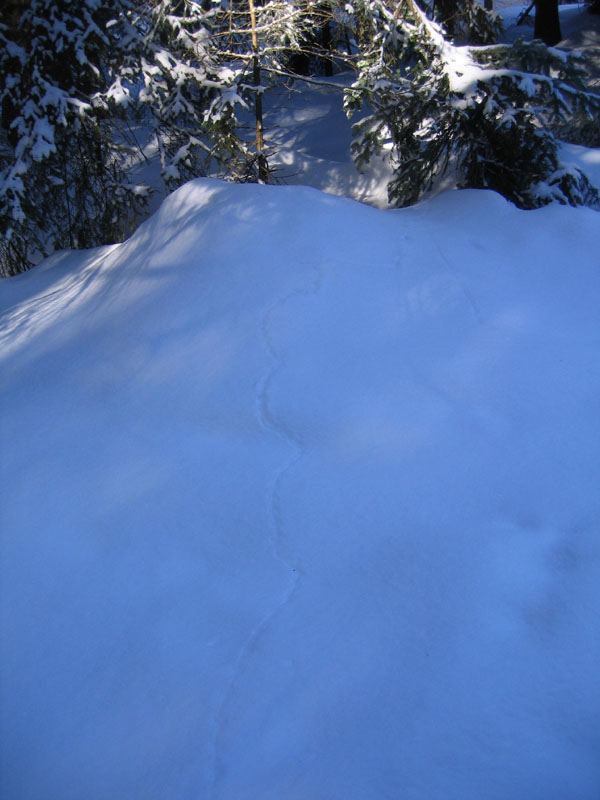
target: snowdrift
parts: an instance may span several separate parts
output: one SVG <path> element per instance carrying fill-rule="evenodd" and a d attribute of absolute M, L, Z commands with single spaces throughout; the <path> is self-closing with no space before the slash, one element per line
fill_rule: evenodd
<path fill-rule="evenodd" d="M 235 186 L 202 179 L 179 189 L 125 244 L 84 253 L 59 253 L 31 272 L 0 283 L 2 400 L 1 411 L 2 798 L 37 800 L 214 798 L 220 800 L 470 800 L 596 799 L 600 791 L 600 540 L 598 215 L 589 210 L 554 207 L 522 213 L 491 192 L 450 192 L 417 207 L 387 213 L 302 187 Z"/>

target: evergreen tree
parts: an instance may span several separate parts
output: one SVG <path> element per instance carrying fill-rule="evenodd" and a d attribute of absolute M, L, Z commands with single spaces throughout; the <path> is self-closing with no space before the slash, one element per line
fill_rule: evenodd
<path fill-rule="evenodd" d="M 270 180 L 269 150 L 263 129 L 262 94 L 271 81 L 289 77 L 290 53 L 303 53 L 309 58 L 346 58 L 357 67 L 356 79 L 344 98 L 349 115 L 365 104 L 370 113 L 355 126 L 354 154 L 359 166 L 386 146 L 396 170 L 388 190 L 391 201 L 401 206 L 414 202 L 448 170 L 455 169 L 459 185 L 495 189 L 524 208 L 552 202 L 598 204 L 598 194 L 582 173 L 561 166 L 555 131 L 565 132 L 574 124 L 597 127 L 600 98 L 585 91 L 579 57 L 540 44 L 491 45 L 500 23 L 475 0 L 361 0 L 338 6 L 335 0 L 262 0 L 231 0 L 227 5 L 212 0 L 13 0 L 0 13 L 0 273 L 10 274 L 28 267 L 36 258 L 60 247 L 87 247 L 122 239 L 136 222 L 146 189 L 132 184 L 127 175 L 133 156 L 118 122 L 141 114 L 159 153 L 163 178 L 169 190 L 195 175 L 218 174 L 233 180 Z M 335 30 L 341 33 L 347 54 L 331 52 Z M 244 126 L 252 120 L 252 134 Z"/>
<path fill-rule="evenodd" d="M 229 175 L 246 149 L 237 132 L 238 124 L 236 113 L 239 107 L 245 105 L 240 88 L 242 77 L 241 70 L 227 64 L 223 54 L 223 42 L 219 25 L 219 12 L 217 7 L 205 9 L 193 0 L 149 0 L 137 5 L 125 19 L 122 62 L 106 96 L 107 106 L 135 107 L 149 125 L 151 135 L 160 155 L 162 176 L 168 189 L 172 190 L 189 178 L 210 173 Z"/>
<path fill-rule="evenodd" d="M 457 43 L 485 44 L 495 42 L 502 29 L 501 20 L 499 16 L 486 10 L 480 3 L 469 0 L 433 0 L 433 3 L 425 2 L 420 3 L 421 8 L 428 12 L 431 17 L 442 25 L 448 38 Z"/>
<path fill-rule="evenodd" d="M 288 0 L 265 0 L 259 3 L 254 0 L 231 0 L 229 6 L 215 11 L 215 18 L 220 39 L 221 58 L 236 75 L 236 84 L 240 95 L 253 116 L 254 133 L 242 158 L 238 163 L 232 177 L 239 180 L 269 181 L 268 149 L 263 128 L 262 97 L 267 86 L 287 75 L 291 53 L 311 55 L 307 45 L 311 27 L 315 20 L 315 11 L 307 0 L 302 0 L 297 4 Z"/>
<path fill-rule="evenodd" d="M 205 11 L 192 0 L 149 0 L 135 5 L 128 0 L 20 0 L 16 7 L 4 8 L 0 21 L 0 273 L 9 274 L 24 270 L 37 259 L 57 248 L 87 247 L 123 239 L 137 219 L 146 189 L 132 184 L 126 175 L 133 156 L 119 131 L 118 120 L 148 110 L 155 142 L 159 150 L 164 181 L 170 189 L 188 178 L 218 168 L 218 164 L 235 165 L 238 154 L 247 149 L 236 134 L 235 107 L 244 102 L 238 91 L 243 72 L 227 67 L 213 31 L 216 11 Z"/>
<path fill-rule="evenodd" d="M 119 48 L 121 31 L 109 23 L 125 14 L 125 0 L 82 0 L 76 4 L 63 0 L 33 0 L 5 10 L 0 18 L 0 236 L 0 272 L 11 274 L 28 267 L 35 258 L 61 247 L 86 247 L 119 239 L 125 232 L 139 205 L 140 190 L 129 183 L 123 169 L 123 146 L 115 141 L 102 97 Z"/>
<path fill-rule="evenodd" d="M 404 0 L 392 8 L 382 0 L 361 0 L 360 14 L 368 18 L 374 32 L 370 41 L 362 43 L 356 81 L 346 95 L 346 108 L 350 115 L 366 101 L 372 112 L 355 126 L 354 155 L 359 166 L 387 146 L 396 171 L 388 188 L 390 201 L 400 206 L 416 202 L 450 167 L 456 171 L 459 186 L 495 189 L 524 209 L 555 201 L 572 204 L 598 204 L 598 194 L 581 171 L 561 165 L 558 153 L 559 144 L 552 130 L 554 125 L 563 125 L 575 114 L 597 119 L 600 113 L 600 98 L 584 91 L 578 55 L 550 49 L 539 43 L 481 47 L 453 45 L 445 39 L 441 28 L 429 19 L 415 0 Z"/>

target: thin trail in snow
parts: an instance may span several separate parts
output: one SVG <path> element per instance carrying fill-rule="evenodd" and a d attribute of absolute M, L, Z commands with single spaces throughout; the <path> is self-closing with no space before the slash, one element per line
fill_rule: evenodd
<path fill-rule="evenodd" d="M 277 300 L 264 311 L 261 322 L 261 334 L 272 359 L 272 368 L 258 381 L 255 402 L 257 419 L 261 427 L 270 434 L 275 434 L 292 447 L 292 454 L 276 473 L 267 488 L 267 509 L 270 527 L 269 539 L 274 556 L 282 565 L 290 577 L 289 584 L 275 605 L 249 633 L 239 652 L 234 665 L 231 678 L 225 691 L 217 714 L 211 798 L 217 800 L 219 781 L 224 771 L 223 750 L 227 725 L 227 712 L 235 694 L 236 687 L 258 642 L 275 617 L 290 603 L 298 588 L 301 576 L 301 568 L 283 550 L 285 531 L 281 506 L 280 488 L 286 476 L 304 456 L 305 450 L 302 434 L 292 428 L 290 424 L 273 413 L 269 404 L 269 393 L 270 387 L 280 371 L 286 367 L 286 360 L 278 349 L 271 330 L 271 319 L 274 313 L 295 298 L 317 294 L 323 281 L 323 266 L 315 267 L 315 279 L 309 286 L 295 289 Z"/>

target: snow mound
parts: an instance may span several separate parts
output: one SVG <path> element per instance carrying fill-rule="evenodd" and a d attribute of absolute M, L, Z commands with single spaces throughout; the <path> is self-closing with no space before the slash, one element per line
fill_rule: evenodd
<path fill-rule="evenodd" d="M 598 216 L 590 210 L 553 207 L 523 213 L 488 191 L 449 192 L 415 208 L 386 212 L 301 187 L 238 186 L 199 179 L 178 190 L 125 244 L 88 252 L 57 254 L 38 268 L 0 284 L 2 400 L 1 429 L 2 796 L 15 799 L 210 798 L 214 800 L 368 800 L 596 799 L 600 790 L 600 682 L 600 503 L 598 325 Z"/>

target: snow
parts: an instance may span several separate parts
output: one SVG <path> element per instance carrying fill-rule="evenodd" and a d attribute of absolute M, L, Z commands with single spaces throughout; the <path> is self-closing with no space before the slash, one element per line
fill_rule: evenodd
<path fill-rule="evenodd" d="M 555 207 L 524 213 L 489 191 L 448 192 L 413 209 L 385 212 L 303 187 L 239 186 L 198 179 L 174 193 L 126 244 L 88 252 L 57 254 L 32 272 L 2 282 L 2 620 L 3 796 L 14 798 L 364 798 L 597 797 L 600 786 L 597 665 L 600 658 L 598 392 L 598 217 L 592 210 Z"/>
<path fill-rule="evenodd" d="M 56 254 L 29 272 L 0 282 L 0 642 L 0 796 L 12 800 L 111 800 L 115 798 L 237 800 L 522 800 L 597 800 L 600 793 L 600 533 L 598 213 L 559 205 L 523 212 L 490 191 L 446 191 L 408 210 L 380 210 L 336 193 L 384 207 L 388 166 L 383 159 L 362 176 L 351 170 L 348 134 L 334 89 L 324 85 L 309 92 L 266 93 L 266 119 L 276 128 L 281 181 L 319 187 L 235 185 L 202 178 L 182 186 L 123 245 Z M 600 180 L 599 151 L 566 144 L 565 158 Z"/>
<path fill-rule="evenodd" d="M 567 167 L 578 166 L 588 176 L 595 186 L 600 187 L 600 149 L 585 148 L 577 145 L 564 143 L 561 147 L 561 158 Z"/>
<path fill-rule="evenodd" d="M 368 168 L 357 171 L 351 156 L 352 124 L 358 121 L 359 115 L 348 121 L 343 109 L 343 90 L 352 81 L 348 73 L 312 83 L 308 93 L 300 81 L 290 87 L 276 87 L 265 95 L 265 117 L 273 152 L 270 162 L 274 169 L 275 179 L 284 184 L 297 184 L 308 185 L 334 195 L 351 197 L 379 208 L 390 208 L 387 195 L 387 185 L 393 176 L 393 170 L 386 156 L 374 157 Z"/>

